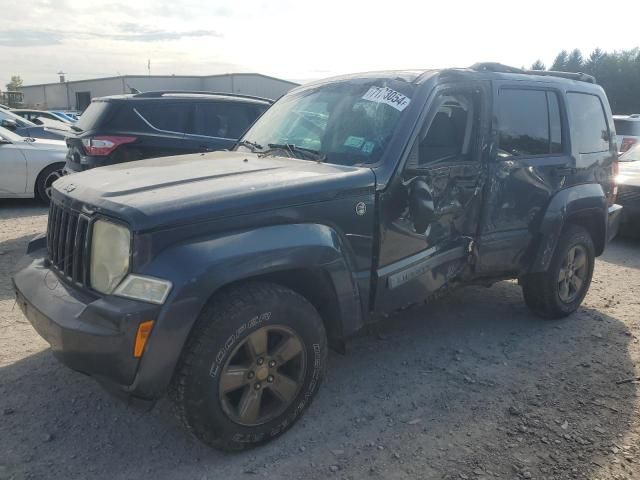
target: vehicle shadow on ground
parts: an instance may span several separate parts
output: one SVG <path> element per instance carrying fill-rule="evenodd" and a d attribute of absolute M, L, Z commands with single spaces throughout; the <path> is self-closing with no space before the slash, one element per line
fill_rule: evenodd
<path fill-rule="evenodd" d="M 22 218 L 46 214 L 48 210 L 48 206 L 39 201 L 32 199 L 0 199 L 0 220 L 11 218 Z"/>
<path fill-rule="evenodd" d="M 326 478 L 338 470 L 341 477 L 408 478 L 475 478 L 474 470 L 499 473 L 503 479 L 519 475 L 584 478 L 608 461 L 601 457 L 627 432 L 633 419 L 637 385 L 616 385 L 616 381 L 635 374 L 628 350 L 632 336 L 623 322 L 587 307 L 562 322 L 545 322 L 531 315 L 522 303 L 520 290 L 514 282 L 503 282 L 490 289 L 465 288 L 433 304 L 392 316 L 381 327 L 379 337 L 365 336 L 353 341 L 347 356 L 331 355 L 329 373 L 318 397 L 302 420 L 277 441 L 252 451 L 231 455 L 213 451 L 191 438 L 172 417 L 168 402 L 163 401 L 149 414 L 130 409 L 108 395 L 93 380 L 61 367 L 47 350 L 0 369 L 0 453 L 0 478 L 85 478 L 245 478 L 250 474 L 279 478 Z"/>
<path fill-rule="evenodd" d="M 619 235 L 612 242 L 615 248 L 608 247 L 599 259 L 600 260 L 609 263 L 625 267 L 640 269 L 640 238 L 635 238 Z"/>
<path fill-rule="evenodd" d="M 14 298 L 13 287 L 12 289 L 11 278 L 17 269 L 18 262 L 26 253 L 26 244 L 38 234 L 28 234 L 20 237 L 2 241 L 0 241 L 0 271 L 7 273 L 0 277 L 0 301 L 10 298 Z"/>

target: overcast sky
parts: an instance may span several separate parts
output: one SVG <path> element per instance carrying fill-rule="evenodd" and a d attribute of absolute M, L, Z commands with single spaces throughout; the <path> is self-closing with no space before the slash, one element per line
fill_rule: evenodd
<path fill-rule="evenodd" d="M 212 74 L 230 72 L 257 72 L 297 81 L 319 78 L 344 73 L 382 69 L 468 66 L 478 61 L 496 61 L 516 66 L 528 66 L 539 57 L 549 66 L 560 49 L 580 48 L 586 57 L 596 46 L 605 50 L 626 49 L 638 46 L 640 39 L 637 28 L 629 28 L 627 20 L 638 18 L 640 10 L 639 0 L 619 0 L 609 6 L 596 7 L 595 1 L 541 0 L 527 2 L 490 0 L 432 2 L 397 0 L 387 2 L 336 0 L 112 0 L 0 0 L 0 80 L 3 89 L 11 75 L 20 75 L 26 85 L 57 81 L 57 72 L 64 71 L 68 80 L 124 74 L 147 74 L 147 59 L 151 59 L 151 74 Z"/>

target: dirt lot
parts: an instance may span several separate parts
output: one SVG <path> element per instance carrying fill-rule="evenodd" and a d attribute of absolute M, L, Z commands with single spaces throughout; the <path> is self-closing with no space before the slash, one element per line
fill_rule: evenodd
<path fill-rule="evenodd" d="M 539 321 L 524 306 L 518 285 L 505 281 L 490 288 L 465 288 L 438 302 L 391 317 L 382 328 L 380 338 L 365 336 L 352 342 L 348 356 L 331 354 L 328 379 L 305 417 L 279 440 L 257 450 L 230 455 L 209 450 L 187 435 L 172 416 L 168 402 L 163 400 L 149 414 L 131 410 L 110 397 L 93 380 L 64 368 L 53 357 L 14 304 L 9 275 L 31 236 L 45 229 L 46 211 L 32 202 L 0 202 L 0 479 L 43 478 L 157 479 L 272 478 L 400 479 L 555 478 L 595 479 L 640 477 L 640 402 L 637 383 L 615 383 L 640 374 L 640 243 L 616 240 L 598 261 L 592 288 L 580 312 L 561 322 Z"/>

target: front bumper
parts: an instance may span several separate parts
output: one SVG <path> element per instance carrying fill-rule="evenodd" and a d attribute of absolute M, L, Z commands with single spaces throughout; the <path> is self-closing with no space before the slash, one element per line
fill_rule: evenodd
<path fill-rule="evenodd" d="M 607 242 L 611 241 L 619 232 L 622 218 L 623 210 L 623 206 L 615 204 L 608 208 L 608 214 L 607 237 Z"/>
<path fill-rule="evenodd" d="M 111 391 L 123 391 L 136 397 L 136 391 L 130 387 L 135 381 L 140 361 L 133 356 L 134 341 L 138 326 L 143 321 L 157 319 L 161 307 L 142 302 L 111 296 L 101 297 L 65 282 L 49 267 L 45 257 L 46 249 L 39 249 L 26 255 L 19 264 L 19 268 L 13 279 L 17 302 L 26 317 L 41 336 L 49 343 L 54 354 L 60 361 L 75 370 L 92 376 L 108 386 Z"/>

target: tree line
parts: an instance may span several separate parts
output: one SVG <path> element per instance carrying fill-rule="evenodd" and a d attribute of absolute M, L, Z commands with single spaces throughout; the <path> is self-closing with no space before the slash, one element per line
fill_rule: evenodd
<path fill-rule="evenodd" d="M 563 50 L 557 55 L 549 70 L 569 72 L 583 72 L 594 76 L 598 84 L 602 86 L 607 95 L 614 114 L 625 114 L 640 113 L 640 48 L 610 52 L 605 52 L 600 49 L 596 49 L 585 59 L 580 50 L 576 48 L 570 52 Z M 531 67 L 532 70 L 546 70 L 545 65 L 538 59 Z"/>

